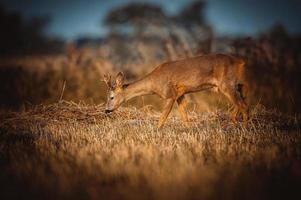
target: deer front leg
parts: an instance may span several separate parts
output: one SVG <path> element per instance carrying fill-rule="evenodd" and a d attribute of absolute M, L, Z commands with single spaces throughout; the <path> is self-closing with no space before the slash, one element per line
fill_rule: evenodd
<path fill-rule="evenodd" d="M 158 124 L 158 128 L 161 128 L 164 124 L 172 108 L 175 101 L 173 98 L 170 98 L 166 100 L 166 103 L 163 111 Z"/>
<path fill-rule="evenodd" d="M 185 126 L 185 127 L 189 127 L 188 124 L 188 119 L 186 111 L 187 103 L 187 102 L 184 95 L 181 96 L 177 99 L 178 107 L 180 115 L 181 118 Z"/>
<path fill-rule="evenodd" d="M 239 111 L 238 106 L 234 105 L 234 107 L 232 111 L 230 113 L 230 117 L 231 121 L 235 123 L 237 120 L 237 116 Z"/>

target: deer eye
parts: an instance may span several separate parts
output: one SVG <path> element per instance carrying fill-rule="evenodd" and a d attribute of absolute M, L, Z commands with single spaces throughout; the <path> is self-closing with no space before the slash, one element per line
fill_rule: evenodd
<path fill-rule="evenodd" d="M 115 97 L 110 97 L 111 100 L 115 99 L 113 98 Z"/>

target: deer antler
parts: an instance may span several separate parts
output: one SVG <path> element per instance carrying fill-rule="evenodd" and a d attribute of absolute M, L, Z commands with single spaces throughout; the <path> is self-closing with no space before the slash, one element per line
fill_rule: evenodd
<path fill-rule="evenodd" d="M 116 83 L 117 87 L 121 87 L 121 89 L 124 81 L 124 74 L 121 72 L 119 72 L 116 77 Z"/>
<path fill-rule="evenodd" d="M 103 78 L 104 81 L 108 87 L 108 88 L 112 88 L 112 84 L 111 77 L 110 75 L 104 75 Z"/>

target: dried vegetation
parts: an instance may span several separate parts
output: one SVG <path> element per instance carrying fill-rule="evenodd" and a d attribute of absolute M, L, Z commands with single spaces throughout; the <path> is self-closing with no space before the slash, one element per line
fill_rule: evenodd
<path fill-rule="evenodd" d="M 122 108 L 114 113 L 109 115 L 104 114 L 104 107 L 100 105 L 92 106 L 70 102 L 62 101 L 56 104 L 36 106 L 21 112 L 6 112 L 1 114 L 0 135 L 1 177 L 2 181 L 1 192 L 6 198 L 18 198 L 22 197 L 51 199 L 56 198 L 124 199 L 196 199 L 203 198 L 207 199 L 260 198 L 289 197 L 300 194 L 297 186 L 301 183 L 301 152 L 299 147 L 301 143 L 301 130 L 298 117 L 293 117 L 281 114 L 275 111 L 270 111 L 258 106 L 252 110 L 251 120 L 246 128 L 238 124 L 231 123 L 226 112 L 221 111 L 198 113 L 190 112 L 190 128 L 185 128 L 175 114 L 170 118 L 164 128 L 158 131 L 156 127 L 157 113 L 148 109 Z"/>

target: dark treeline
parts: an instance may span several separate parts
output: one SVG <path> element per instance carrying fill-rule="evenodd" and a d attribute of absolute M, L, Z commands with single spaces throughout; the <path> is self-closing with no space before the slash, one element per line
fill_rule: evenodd
<path fill-rule="evenodd" d="M 50 17 L 35 17 L 29 20 L 25 20 L 20 13 L 16 12 L 9 12 L 0 5 L 0 25 L 1 29 L 0 34 L 0 44 L 1 42 L 0 51 L 0 55 L 11 55 L 38 54 L 42 54 L 58 52 L 62 50 L 63 42 L 56 38 L 50 38 L 45 35 L 44 30 L 50 21 Z"/>
<path fill-rule="evenodd" d="M 300 80 L 301 72 L 301 37 L 298 35 L 290 35 L 286 30 L 284 26 L 278 24 L 256 38 L 247 38 L 233 39 L 233 46 L 235 49 L 235 53 L 246 58 L 248 62 L 247 69 L 248 69 L 247 74 L 249 81 L 252 87 L 253 96 L 257 96 L 258 100 L 261 103 L 270 107 L 276 107 L 281 110 L 293 113 L 300 113 L 301 107 L 301 78 Z"/>

